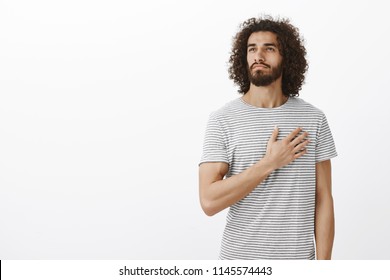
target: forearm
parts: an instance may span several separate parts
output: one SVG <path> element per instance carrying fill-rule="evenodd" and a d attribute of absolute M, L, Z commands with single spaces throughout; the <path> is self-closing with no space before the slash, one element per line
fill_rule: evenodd
<path fill-rule="evenodd" d="M 333 199 L 331 194 L 324 195 L 317 195 L 316 201 L 315 218 L 315 236 L 316 244 L 317 260 L 330 260 L 331 258 L 333 244 L 334 238 L 335 227 L 334 222 L 334 216 Z"/>
<path fill-rule="evenodd" d="M 213 215 L 232 205 L 245 197 L 257 186 L 273 172 L 273 168 L 269 161 L 262 159 L 241 173 L 232 176 L 226 179 L 216 181 L 209 185 L 203 196 L 203 207 L 207 215 Z"/>

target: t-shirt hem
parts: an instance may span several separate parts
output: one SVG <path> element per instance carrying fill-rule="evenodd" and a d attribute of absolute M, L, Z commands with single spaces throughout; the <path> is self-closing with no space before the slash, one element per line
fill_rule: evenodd
<path fill-rule="evenodd" d="M 199 167 L 202 163 L 213 162 L 222 162 L 226 163 L 230 165 L 230 163 L 228 161 L 224 160 L 203 160 L 205 161 L 200 161 L 198 165 Z"/>
<path fill-rule="evenodd" d="M 336 157 L 339 155 L 336 153 L 333 154 L 325 157 L 318 158 L 315 160 L 316 162 L 317 163 L 331 159 Z"/>

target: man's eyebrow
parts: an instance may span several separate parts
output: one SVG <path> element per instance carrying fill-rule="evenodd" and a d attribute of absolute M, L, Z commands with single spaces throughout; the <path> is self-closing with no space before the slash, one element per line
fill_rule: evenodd
<path fill-rule="evenodd" d="M 278 46 L 274 43 L 265 43 L 264 46 L 272 46 L 276 47 Z"/>
<path fill-rule="evenodd" d="M 274 43 L 265 43 L 262 45 L 267 46 L 272 46 L 276 47 L 278 46 Z M 250 43 L 252 44 L 248 44 L 247 47 L 248 48 L 253 46 L 257 46 L 256 45 L 255 43 Z"/>

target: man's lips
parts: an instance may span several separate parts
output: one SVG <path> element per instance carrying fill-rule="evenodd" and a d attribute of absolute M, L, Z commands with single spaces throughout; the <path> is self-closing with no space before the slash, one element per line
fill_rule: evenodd
<path fill-rule="evenodd" d="M 270 68 L 266 65 L 264 64 L 254 64 L 252 67 L 252 69 L 259 68 L 264 68 L 262 69 L 266 68 Z"/>

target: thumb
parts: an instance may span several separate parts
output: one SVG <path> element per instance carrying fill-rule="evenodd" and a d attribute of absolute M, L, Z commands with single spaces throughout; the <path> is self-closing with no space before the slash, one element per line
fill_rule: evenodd
<path fill-rule="evenodd" d="M 269 140 L 270 142 L 274 142 L 277 141 L 277 137 L 278 135 L 279 129 L 277 125 L 275 125 L 274 129 L 271 136 Z"/>

